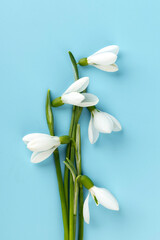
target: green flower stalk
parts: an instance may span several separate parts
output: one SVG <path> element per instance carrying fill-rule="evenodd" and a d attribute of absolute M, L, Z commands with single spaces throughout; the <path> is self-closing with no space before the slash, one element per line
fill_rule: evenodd
<path fill-rule="evenodd" d="M 66 200 L 67 204 L 68 202 L 68 197 L 69 197 L 69 205 L 68 203 L 67 206 L 69 206 L 69 238 L 70 240 L 74 240 L 75 239 L 76 219 L 74 216 L 74 191 L 75 187 L 72 176 L 71 178 L 70 176 L 70 196 L 69 196 L 68 195 L 68 174 L 69 174 L 67 166 L 66 168 L 65 166 L 64 183 Z M 76 136 L 76 130 L 77 126 L 82 110 L 81 106 L 85 107 L 84 106 L 83 104 L 77 104 L 77 106 L 73 106 L 72 116 L 71 121 L 69 133 L 73 140 L 75 140 Z M 73 86 L 78 86 L 80 82 L 78 82 L 79 80 L 78 70 L 76 62 L 74 57 L 72 53 L 70 51 L 69 54 L 72 64 L 74 70 L 75 80 L 76 81 L 77 81 L 76 85 L 70 85 Z M 68 146 L 66 156 L 66 158 L 67 156 L 74 165 L 75 153 L 74 144 L 72 143 Z M 86 80 L 84 81 L 83 79 L 83 86 L 82 84 L 81 87 L 81 91 L 85 90 L 85 89 L 88 85 L 88 78 L 82 78 Z M 90 107 L 93 104 L 94 106 L 96 101 L 97 103 L 97 99 L 95 97 L 93 101 L 92 95 L 91 98 L 89 100 L 90 104 L 89 102 Z M 85 106 L 87 106 L 89 104 L 85 102 Z M 91 101 L 93 102 L 95 102 L 91 104 Z M 71 89 L 72 91 L 72 86 Z"/>
<path fill-rule="evenodd" d="M 77 216 L 77 211 L 78 197 L 78 193 L 79 195 L 79 221 L 78 236 L 78 240 L 83 240 L 83 188 L 81 183 L 77 184 L 79 183 L 76 181 L 75 187 L 74 210 L 74 215 Z M 82 174 L 81 169 L 81 139 L 80 124 L 77 124 L 76 133 L 76 145 L 77 153 L 78 153 L 76 158 L 77 174 L 80 175 Z"/>
<path fill-rule="evenodd" d="M 68 217 L 66 203 L 65 195 L 64 191 L 62 175 L 60 164 L 59 152 L 57 148 L 54 152 L 54 160 L 56 169 L 58 184 L 60 197 L 62 210 L 63 223 L 64 227 L 64 240 L 68 240 L 69 233 L 68 232 Z M 54 126 L 53 115 L 51 107 L 50 98 L 50 91 L 48 90 L 46 102 L 46 117 L 49 130 L 51 135 L 54 136 Z M 66 141 L 67 141 L 68 138 L 62 139 Z"/>

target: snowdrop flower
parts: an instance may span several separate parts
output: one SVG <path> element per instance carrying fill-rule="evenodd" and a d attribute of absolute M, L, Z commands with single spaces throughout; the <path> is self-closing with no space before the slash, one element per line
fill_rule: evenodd
<path fill-rule="evenodd" d="M 82 184 L 87 190 L 88 188 L 89 193 L 87 197 L 84 202 L 83 207 L 83 215 L 85 222 L 89 224 L 90 220 L 89 203 L 89 197 L 91 193 L 91 195 L 97 206 L 100 204 L 106 208 L 117 211 L 119 210 L 119 205 L 116 199 L 115 198 L 107 189 L 103 188 L 96 187 L 92 181 L 88 176 L 84 175 L 79 175 L 76 180 L 77 180 L 77 182 Z"/>
<path fill-rule="evenodd" d="M 47 134 L 37 133 L 31 133 L 33 134 L 29 134 L 23 137 L 23 140 L 27 146 L 28 149 L 32 151 L 33 151 L 33 153 L 31 157 L 31 162 L 34 163 L 38 163 L 43 161 L 49 157 L 56 149 L 56 148 L 62 144 L 65 144 L 70 142 L 70 137 L 66 136 L 59 137 L 55 136 L 51 136 Z"/>
<path fill-rule="evenodd" d="M 87 197 L 84 202 L 83 209 L 83 214 L 84 220 L 88 225 L 90 221 L 89 203 L 89 199 L 90 193 L 97 206 L 100 204 L 106 208 L 117 211 L 119 210 L 119 205 L 116 199 L 115 198 L 107 189 L 103 188 L 99 188 L 95 186 L 94 186 L 89 189 L 89 193 Z"/>
<path fill-rule="evenodd" d="M 118 67 L 115 63 L 117 59 L 117 55 L 119 51 L 119 47 L 116 45 L 112 45 L 103 48 L 87 58 L 84 58 L 80 59 L 78 63 L 82 66 L 91 65 L 101 70 L 109 72 L 114 72 L 118 71 Z"/>
<path fill-rule="evenodd" d="M 96 107 L 92 107 L 87 109 L 90 111 L 91 111 L 91 118 L 89 123 L 88 132 L 88 136 L 91 143 L 92 144 L 94 144 L 97 140 L 99 136 L 99 132 L 104 133 L 110 133 L 113 131 L 119 131 L 122 129 L 120 124 L 118 120 L 111 115 L 105 112 L 102 112 L 95 108 Z"/>
<path fill-rule="evenodd" d="M 93 106 L 97 104 L 99 100 L 95 95 L 88 93 L 82 93 L 87 87 L 89 83 L 89 78 L 87 77 L 83 77 L 76 81 L 72 84 L 70 86 L 62 95 L 62 96 L 57 98 L 52 101 L 52 106 L 55 107 L 62 106 L 60 105 L 67 104 L 71 104 L 76 106 L 83 107 Z"/>

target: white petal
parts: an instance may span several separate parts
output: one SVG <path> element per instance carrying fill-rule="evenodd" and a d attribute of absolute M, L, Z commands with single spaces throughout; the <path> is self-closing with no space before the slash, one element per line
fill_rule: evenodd
<path fill-rule="evenodd" d="M 43 161 L 49 157 L 54 151 L 56 148 L 56 147 L 49 150 L 41 152 L 33 152 L 31 158 L 31 162 L 34 163 L 39 163 Z"/>
<path fill-rule="evenodd" d="M 94 55 L 93 55 L 87 58 L 88 62 L 88 64 L 95 65 L 93 64 L 104 65 L 104 66 L 109 65 L 115 63 L 116 59 L 117 59 L 117 55 L 113 53 L 109 52 L 105 52 L 101 53 L 98 54 Z"/>
<path fill-rule="evenodd" d="M 95 54 L 101 53 L 104 52 L 111 52 L 117 55 L 119 51 L 119 47 L 116 45 L 111 45 L 106 47 L 105 47 L 94 53 Z"/>
<path fill-rule="evenodd" d="M 116 118 L 111 115 L 107 113 L 106 114 L 112 119 L 113 123 L 113 131 L 121 131 L 122 129 L 122 128 L 119 122 Z"/>
<path fill-rule="evenodd" d="M 99 136 L 99 133 L 95 127 L 94 128 L 93 117 L 91 113 L 91 118 L 89 124 L 88 131 L 88 135 L 90 143 L 93 144 L 96 142 Z"/>
<path fill-rule="evenodd" d="M 109 210 L 114 210 L 118 211 L 119 209 L 119 205 L 116 199 L 115 198 L 107 189 L 103 188 L 99 188 L 94 186 L 90 190 L 91 194 L 94 194 L 96 197 L 99 203 L 100 204 L 106 208 L 111 209 Z"/>
<path fill-rule="evenodd" d="M 106 113 L 95 110 L 93 112 L 94 116 L 93 121 L 94 121 L 94 125 L 97 130 L 102 133 L 111 133 L 113 130 L 113 122 L 111 118 L 108 116 L 110 115 L 106 115 Z"/>
<path fill-rule="evenodd" d="M 87 107 L 96 105 L 99 101 L 98 97 L 92 94 L 88 93 L 83 93 L 81 94 L 85 97 L 84 100 L 80 103 L 76 105 L 82 107 Z"/>
<path fill-rule="evenodd" d="M 64 93 L 64 94 L 74 92 L 81 92 L 86 89 L 89 83 L 89 79 L 88 77 L 84 77 L 82 78 L 81 78 L 76 81 L 72 84 L 70 86 Z"/>
<path fill-rule="evenodd" d="M 84 220 L 88 225 L 90 221 L 89 203 L 89 200 L 90 192 L 84 202 L 83 207 L 83 216 Z"/>
<path fill-rule="evenodd" d="M 54 147 L 55 145 L 56 147 L 60 145 L 60 142 L 59 137 L 55 136 L 46 135 L 48 136 L 46 137 L 42 137 L 41 139 L 41 137 L 34 139 L 27 144 L 27 148 L 32 151 L 39 152 L 48 150 Z"/>
<path fill-rule="evenodd" d="M 113 64 L 109 65 L 105 65 L 107 66 L 99 65 L 92 65 L 95 67 L 101 70 L 108 72 L 114 72 L 118 71 L 118 66 L 116 64 Z"/>
<path fill-rule="evenodd" d="M 76 105 L 82 102 L 85 98 L 81 93 L 76 92 L 72 92 L 67 94 L 62 95 L 61 99 L 63 102 L 64 103 L 69 104 Z"/>
<path fill-rule="evenodd" d="M 31 134 L 25 135 L 22 140 L 27 144 L 29 142 L 34 139 L 41 137 L 42 138 L 50 135 L 46 134 L 38 133 L 33 133 Z"/>

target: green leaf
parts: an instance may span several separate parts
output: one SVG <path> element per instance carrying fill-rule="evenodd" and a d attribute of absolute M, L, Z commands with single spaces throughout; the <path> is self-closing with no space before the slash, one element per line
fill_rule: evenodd
<path fill-rule="evenodd" d="M 77 172 L 75 167 L 72 161 L 71 162 L 69 158 L 66 158 L 66 160 L 70 166 L 71 166 L 75 173 L 76 176 L 77 174 Z"/>
<path fill-rule="evenodd" d="M 75 80 L 78 80 L 79 78 L 78 70 L 76 61 L 72 53 L 70 51 L 68 52 L 71 60 L 74 71 L 74 74 Z"/>
<path fill-rule="evenodd" d="M 64 160 L 64 163 L 70 171 L 72 175 L 74 181 L 75 181 L 77 173 L 75 168 L 72 162 L 71 162 L 67 157 L 65 162 Z"/>

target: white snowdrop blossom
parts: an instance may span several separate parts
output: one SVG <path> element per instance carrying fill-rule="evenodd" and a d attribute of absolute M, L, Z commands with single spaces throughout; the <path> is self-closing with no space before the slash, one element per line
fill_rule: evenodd
<path fill-rule="evenodd" d="M 89 123 L 88 132 L 88 136 L 91 143 L 92 144 L 94 144 L 97 140 L 99 136 L 99 133 L 108 133 L 108 134 L 112 132 L 112 131 L 117 132 L 115 131 L 120 131 L 122 128 L 118 120 L 111 115 L 105 112 L 102 112 L 98 110 L 95 108 L 95 109 L 91 111 L 91 118 Z"/>
<path fill-rule="evenodd" d="M 29 134 L 23 137 L 23 140 L 27 146 L 28 149 L 32 151 L 33 151 L 33 153 L 31 157 L 31 162 L 34 163 L 39 163 L 43 161 L 49 157 L 61 143 L 60 138 L 56 136 L 51 136 L 47 134 L 37 133 L 31 133 L 33 134 Z"/>
<path fill-rule="evenodd" d="M 87 58 L 84 58 L 80 59 L 79 64 L 83 66 L 87 65 L 91 65 L 101 70 L 109 72 L 114 72 L 118 71 L 118 67 L 115 63 L 117 59 L 117 55 L 119 51 L 119 47 L 116 45 L 112 45 L 105 47 L 96 52 L 92 55 Z"/>
<path fill-rule="evenodd" d="M 89 203 L 89 199 L 90 193 L 97 206 L 100 204 L 106 208 L 111 210 L 118 211 L 119 209 L 119 205 L 116 199 L 115 198 L 107 189 L 103 188 L 99 188 L 95 186 L 94 186 L 89 189 L 89 193 L 87 197 L 84 202 L 83 207 L 83 214 L 84 220 L 88 225 L 90 221 Z"/>
<path fill-rule="evenodd" d="M 55 107 L 65 104 L 70 104 L 81 107 L 87 107 L 96 105 L 99 101 L 99 99 L 95 95 L 88 93 L 82 93 L 87 87 L 89 83 L 89 78 L 87 77 L 83 77 L 76 81 L 72 84 L 70 86 L 62 95 L 61 97 L 56 99 L 52 101 L 52 106 Z"/>

